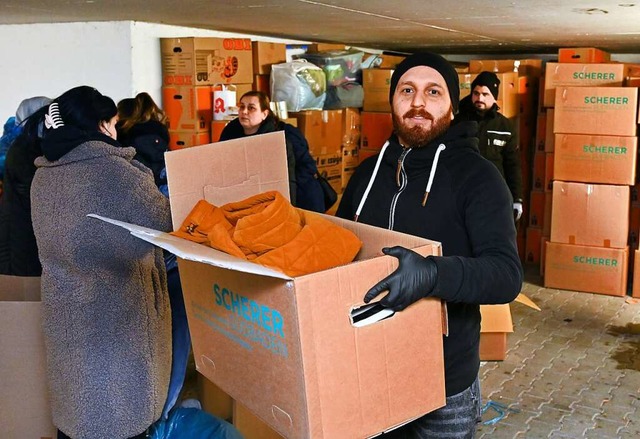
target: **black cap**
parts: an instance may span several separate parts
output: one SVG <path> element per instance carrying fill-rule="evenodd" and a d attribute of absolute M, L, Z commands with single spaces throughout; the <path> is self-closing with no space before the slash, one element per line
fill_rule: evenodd
<path fill-rule="evenodd" d="M 440 73 L 444 79 L 447 86 L 453 109 L 454 114 L 458 112 L 459 96 L 460 92 L 458 74 L 452 64 L 438 54 L 427 52 L 422 52 L 411 55 L 405 58 L 396 68 L 391 78 L 390 86 L 389 99 L 390 104 L 393 105 L 393 97 L 398 82 L 402 75 L 412 68 L 420 66 L 426 66 L 434 69 Z"/>
<path fill-rule="evenodd" d="M 490 91 L 496 101 L 498 97 L 500 81 L 495 73 L 487 71 L 483 71 L 477 76 L 471 84 L 472 93 L 476 86 L 486 86 Z"/>

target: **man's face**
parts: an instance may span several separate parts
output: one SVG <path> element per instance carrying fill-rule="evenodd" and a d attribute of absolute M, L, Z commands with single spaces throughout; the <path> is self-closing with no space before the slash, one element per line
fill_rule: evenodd
<path fill-rule="evenodd" d="M 399 80 L 393 96 L 392 112 L 394 128 L 401 144 L 406 147 L 415 148 L 425 146 L 433 140 L 446 132 L 450 125 L 453 118 L 452 105 L 445 80 L 437 70 L 426 66 L 418 66 L 410 69 L 402 75 Z"/>
<path fill-rule="evenodd" d="M 490 91 L 488 87 L 477 85 L 473 90 L 471 96 L 472 102 L 477 110 L 484 112 L 492 108 L 496 101 L 494 97 Z"/>

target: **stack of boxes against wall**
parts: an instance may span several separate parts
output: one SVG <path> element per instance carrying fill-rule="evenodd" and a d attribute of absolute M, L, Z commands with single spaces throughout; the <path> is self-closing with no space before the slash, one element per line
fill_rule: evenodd
<path fill-rule="evenodd" d="M 237 94 L 241 94 L 252 89 L 254 77 L 253 70 L 252 41 L 245 38 L 220 38 L 190 37 L 188 38 L 161 38 L 161 51 L 163 86 L 162 90 L 163 108 L 169 120 L 170 142 L 170 149 L 178 149 L 211 143 L 212 139 L 212 122 L 214 118 L 214 112 L 221 110 L 213 105 L 213 90 L 234 85 Z"/>
<path fill-rule="evenodd" d="M 542 109 L 538 117 L 536 149 L 533 161 L 533 188 L 530 194 L 530 209 L 525 262 L 539 264 L 547 287 L 620 296 L 626 296 L 630 254 L 629 249 L 630 236 L 637 236 L 638 224 L 629 224 L 638 221 L 638 208 L 630 208 L 630 189 L 635 185 L 637 145 L 637 87 L 631 87 L 627 78 L 639 75 L 639 66 L 612 62 L 607 53 L 594 49 L 560 49 L 558 62 L 547 62 L 541 96 Z"/>

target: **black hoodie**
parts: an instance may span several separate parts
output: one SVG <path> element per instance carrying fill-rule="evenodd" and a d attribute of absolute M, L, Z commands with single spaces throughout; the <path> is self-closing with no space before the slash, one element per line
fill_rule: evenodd
<path fill-rule="evenodd" d="M 452 127 L 440 138 L 423 148 L 404 150 L 394 134 L 389 140 L 372 186 L 357 221 L 442 242 L 443 257 L 434 257 L 438 270 L 438 280 L 431 295 L 447 300 L 449 327 L 449 334 L 444 340 L 446 396 L 454 395 L 468 388 L 476 378 L 479 368 L 480 304 L 510 303 L 518 294 L 521 288 L 523 273 L 517 250 L 510 192 L 497 169 L 479 154 L 476 137 L 477 123 L 463 122 Z M 379 157 L 378 155 L 366 160 L 358 167 L 347 185 L 336 216 L 354 219 Z M 430 178 L 434 174 L 426 204 L 422 205 Z"/>

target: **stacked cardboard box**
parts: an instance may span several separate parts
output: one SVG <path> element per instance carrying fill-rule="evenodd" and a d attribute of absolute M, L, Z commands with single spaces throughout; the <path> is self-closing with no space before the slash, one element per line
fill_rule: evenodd
<path fill-rule="evenodd" d="M 359 154 L 359 158 L 360 162 L 379 153 L 382 147 L 392 133 L 393 129 L 391 109 L 389 101 L 390 83 L 394 70 L 393 68 L 372 68 L 362 70 L 364 95 L 363 110 L 361 116 L 361 134 Z"/>
<path fill-rule="evenodd" d="M 221 130 L 219 126 L 212 125 L 213 115 L 216 108 L 213 92 L 215 87 L 234 85 L 237 92 L 251 89 L 253 81 L 253 61 L 251 40 L 243 38 L 226 38 L 189 37 L 185 38 L 161 38 L 161 49 L 163 89 L 163 107 L 169 120 L 170 136 L 170 149 L 178 149 L 210 143 L 212 139 L 212 132 L 218 135 Z"/>
<path fill-rule="evenodd" d="M 635 182 L 636 170 L 637 140 L 636 136 L 637 122 L 638 92 L 636 88 L 613 86 L 557 86 L 555 90 L 553 184 L 553 196 L 551 218 L 551 235 L 545 251 L 545 286 L 580 291 L 612 295 L 625 295 L 627 290 L 630 188 Z M 600 64 L 597 76 L 615 77 L 622 64 Z M 582 67 L 578 72 L 584 77 L 591 77 L 592 64 L 570 64 Z M 556 73 L 561 68 L 552 66 Z"/>

